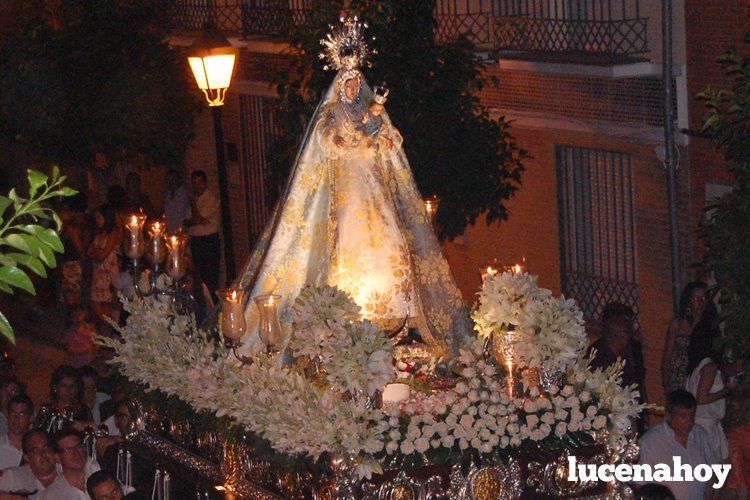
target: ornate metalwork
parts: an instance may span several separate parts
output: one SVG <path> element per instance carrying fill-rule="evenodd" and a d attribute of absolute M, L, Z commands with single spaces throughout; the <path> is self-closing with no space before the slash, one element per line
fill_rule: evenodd
<path fill-rule="evenodd" d="M 514 500 L 520 498 L 523 491 L 523 484 L 520 464 L 515 459 L 511 459 L 508 464 L 501 463 L 480 467 L 472 465 L 465 476 L 458 464 L 453 467 L 450 474 L 451 484 L 448 498 L 460 500 L 488 500 L 500 498 Z"/>
<path fill-rule="evenodd" d="M 625 0 L 616 8 L 609 2 L 598 0 L 565 8 L 556 0 L 539 0 L 532 3 L 513 0 L 478 0 L 470 2 L 457 2 L 453 0 L 438 0 L 435 11 L 436 37 L 442 43 L 449 43 L 464 35 L 480 48 L 486 49 L 552 53 L 585 53 L 614 58 L 631 56 L 648 52 L 647 18 L 640 16 L 639 0 Z M 222 31 L 250 36 L 284 36 L 291 26 L 309 24 L 313 19 L 313 5 L 311 0 L 238 0 L 232 4 L 215 3 L 211 0 L 162 0 L 162 13 L 167 27 L 200 30 L 208 21 Z"/>
<path fill-rule="evenodd" d="M 220 466 L 194 454 L 180 447 L 169 441 L 147 431 L 142 431 L 134 434 L 130 439 L 133 443 L 161 456 L 165 460 L 169 461 L 215 484 L 220 485 L 224 484 L 225 478 Z M 238 495 L 260 500 L 279 500 L 283 498 L 265 490 L 245 480 L 236 480 L 233 485 Z"/>

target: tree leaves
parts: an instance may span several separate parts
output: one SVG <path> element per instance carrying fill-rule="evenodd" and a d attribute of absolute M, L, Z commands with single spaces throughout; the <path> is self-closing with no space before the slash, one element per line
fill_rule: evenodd
<path fill-rule="evenodd" d="M 23 290 L 31 294 L 35 294 L 35 287 L 29 275 L 21 266 L 29 270 L 41 278 L 47 278 L 46 267 L 54 268 L 57 264 L 55 253 L 64 253 L 64 246 L 56 230 L 32 222 L 43 220 L 52 220 L 58 230 L 62 228 L 62 223 L 59 217 L 50 209 L 46 207 L 46 201 L 59 196 L 71 196 L 77 192 L 62 185 L 66 177 L 61 176 L 58 168 L 54 166 L 51 177 L 35 170 L 28 170 L 29 198 L 24 198 L 13 188 L 7 196 L 0 196 L 0 292 L 14 294 L 14 288 Z M 0 312 L 0 333 L 14 342 L 15 337 L 13 330 L 6 317 Z"/>
<path fill-rule="evenodd" d="M 734 175 L 735 181 L 731 192 L 713 200 L 706 207 L 706 216 L 701 229 L 706 244 L 703 265 L 712 272 L 717 284 L 715 288 L 721 303 L 724 326 L 723 346 L 725 356 L 731 360 L 745 358 L 750 352 L 750 272 L 750 255 L 747 251 L 747 243 L 750 239 L 750 134 L 750 55 L 731 51 L 719 58 L 730 81 L 725 88 L 708 88 L 698 96 L 706 102 L 708 113 L 704 120 L 703 131 L 716 140 L 723 151 L 727 166 Z"/>

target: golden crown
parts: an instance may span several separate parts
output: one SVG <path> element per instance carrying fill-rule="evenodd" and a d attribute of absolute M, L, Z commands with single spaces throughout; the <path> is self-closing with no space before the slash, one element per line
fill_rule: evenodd
<path fill-rule="evenodd" d="M 325 61 L 324 70 L 332 69 L 337 71 L 343 69 L 347 71 L 370 65 L 368 60 L 369 53 L 376 54 L 376 50 L 370 50 L 362 32 L 367 28 L 367 24 L 359 21 L 357 17 L 340 18 L 341 26 L 337 28 L 331 25 L 330 31 L 325 38 L 320 40 L 323 50 L 318 56 Z"/>

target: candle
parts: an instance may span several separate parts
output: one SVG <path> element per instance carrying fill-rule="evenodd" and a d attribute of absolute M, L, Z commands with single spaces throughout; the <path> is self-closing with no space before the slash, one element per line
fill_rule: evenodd
<path fill-rule="evenodd" d="M 382 399 L 383 403 L 397 403 L 403 401 L 408 400 L 410 396 L 410 385 L 399 383 L 392 383 L 386 385 L 383 390 Z"/>
<path fill-rule="evenodd" d="M 165 224 L 162 222 L 157 220 L 152 223 L 149 229 L 149 233 L 150 239 L 148 243 L 148 257 L 150 262 L 154 265 L 160 264 L 166 258 L 166 247 L 164 238 L 165 228 Z"/>
<path fill-rule="evenodd" d="M 185 256 L 188 238 L 180 232 L 166 236 L 166 240 L 167 254 L 166 271 L 172 280 L 176 282 L 183 278 L 187 272 L 187 266 L 185 260 Z"/>
<path fill-rule="evenodd" d="M 490 277 L 495 276 L 498 272 L 499 271 L 497 267 L 496 266 L 492 264 L 487 264 L 489 265 L 483 266 L 480 270 L 483 283 L 488 277 Z"/>
<path fill-rule="evenodd" d="M 424 200 L 424 204 L 426 212 L 429 218 L 433 218 L 437 211 L 439 206 L 440 198 L 436 196 L 431 197 Z"/>
<path fill-rule="evenodd" d="M 125 239 L 125 252 L 126 256 L 132 259 L 138 259 L 144 255 L 145 247 L 142 230 L 147 217 L 143 214 L 139 213 L 137 214 L 131 214 L 131 215 L 125 225 L 126 230 Z"/>
<path fill-rule="evenodd" d="M 259 328 L 258 333 L 261 341 L 267 346 L 269 351 L 272 351 L 274 347 L 281 341 L 281 327 L 278 315 L 278 303 L 282 297 L 278 295 L 269 294 L 258 296 L 254 299 L 259 310 Z"/>
<path fill-rule="evenodd" d="M 519 264 L 515 264 L 512 268 L 514 274 L 520 274 L 524 271 L 523 266 Z"/>
<path fill-rule="evenodd" d="M 229 289 L 221 289 L 216 292 L 222 301 L 221 306 L 221 332 L 224 337 L 232 342 L 236 342 L 244 336 L 246 327 L 243 298 L 244 294 L 244 290 L 231 288 Z"/>

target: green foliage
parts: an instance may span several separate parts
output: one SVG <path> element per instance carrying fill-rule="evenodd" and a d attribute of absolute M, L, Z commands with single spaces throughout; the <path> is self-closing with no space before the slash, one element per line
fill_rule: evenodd
<path fill-rule="evenodd" d="M 51 178 L 38 171 L 28 170 L 29 191 L 28 198 L 22 197 L 13 188 L 7 196 L 0 196 L 0 291 L 13 295 L 15 287 L 35 295 L 35 290 L 28 271 L 43 278 L 47 278 L 46 267 L 54 268 L 56 264 L 55 253 L 62 253 L 64 249 L 58 233 L 62 224 L 58 216 L 47 204 L 51 199 L 62 196 L 73 196 L 77 191 L 62 185 L 66 178 L 61 176 L 58 168 L 54 167 Z M 0 311 L 0 333 L 14 342 L 14 332 L 5 315 Z M 56 228 L 45 227 L 37 222 L 52 222 Z"/>
<path fill-rule="evenodd" d="M 16 28 L 0 49 L 0 131 L 18 142 L 45 162 L 84 167 L 91 166 L 96 153 L 104 153 L 112 162 L 142 158 L 161 164 L 180 162 L 193 132 L 193 115 L 199 103 L 184 60 L 164 42 L 164 34 L 155 28 L 153 21 L 158 3 L 145 0 L 62 0 L 56 9 L 44 9 L 31 0 L 13 0 L 21 14 L 14 21 Z"/>
<path fill-rule="evenodd" d="M 722 149 L 728 167 L 734 176 L 733 191 L 710 202 L 707 207 L 708 216 L 702 228 L 707 247 L 703 264 L 714 273 L 721 304 L 725 330 L 726 353 L 730 359 L 746 356 L 750 351 L 750 255 L 747 251 L 750 235 L 750 56 L 732 50 L 720 59 L 731 82 L 729 87 L 722 89 L 709 88 L 699 96 L 706 101 L 709 111 L 704 123 L 704 130 L 714 138 Z"/>
<path fill-rule="evenodd" d="M 311 23 L 290 26 L 289 34 L 294 50 L 302 54 L 289 69 L 278 74 L 282 97 L 276 118 L 284 132 L 272 151 L 273 166 L 269 183 L 281 187 L 294 160 L 301 134 L 323 92 L 331 82 L 334 73 L 323 70 L 323 64 L 318 57 L 320 50 L 319 40 L 328 32 L 328 23 L 337 18 L 347 2 L 350 13 L 356 13 L 369 24 L 368 34 L 376 36 L 374 44 L 379 53 L 372 58 L 373 67 L 365 72 L 370 84 L 386 82 L 392 92 L 386 106 L 392 120 L 404 136 L 404 147 L 420 190 L 424 196 L 438 195 L 441 199 L 437 220 L 443 237 L 455 237 L 485 212 L 488 224 L 505 219 L 509 216 L 504 203 L 518 188 L 526 152 L 517 146 L 504 119 L 492 120 L 476 95 L 487 82 L 483 71 L 486 67 L 476 58 L 474 46 L 464 38 L 450 44 L 436 43 L 434 35 L 434 0 L 354 0 L 350 2 L 327 0 L 314 3 Z"/>

